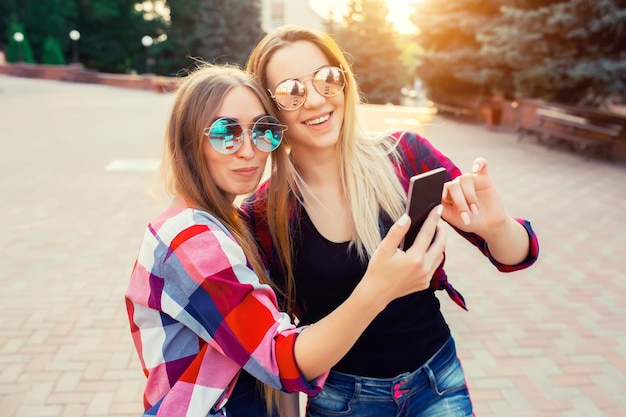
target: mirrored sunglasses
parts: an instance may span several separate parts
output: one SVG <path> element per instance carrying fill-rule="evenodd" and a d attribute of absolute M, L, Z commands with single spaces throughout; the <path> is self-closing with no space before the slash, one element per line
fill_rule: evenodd
<path fill-rule="evenodd" d="M 237 151 L 241 146 L 243 142 L 245 133 L 249 130 L 252 143 L 261 151 L 266 152 L 270 152 L 276 149 L 280 144 L 282 140 L 284 131 L 287 130 L 287 126 L 280 124 L 278 120 L 271 116 L 263 116 L 254 123 L 251 129 L 244 129 L 236 119 L 228 118 L 221 118 L 212 123 L 212 125 L 204 130 L 204 135 L 208 137 L 210 143 L 214 150 L 221 154 L 231 154 Z"/>
<path fill-rule="evenodd" d="M 301 80 L 295 79 L 288 79 L 281 82 L 277 85 L 273 93 L 269 91 L 271 97 L 275 102 L 279 108 L 289 111 L 295 110 L 301 107 L 306 101 L 307 89 L 304 82 L 308 80 L 312 80 L 312 85 L 318 93 L 326 97 L 332 97 L 337 95 L 345 88 L 345 75 L 342 67 L 326 66 L 317 70 L 313 73 L 312 77 Z"/>

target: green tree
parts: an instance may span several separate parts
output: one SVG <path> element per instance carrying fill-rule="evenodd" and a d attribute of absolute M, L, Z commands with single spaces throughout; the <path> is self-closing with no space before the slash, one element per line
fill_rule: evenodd
<path fill-rule="evenodd" d="M 407 82 L 407 72 L 401 57 L 402 52 L 397 44 L 397 33 L 388 19 L 388 9 L 384 0 L 350 0 L 348 10 L 341 25 L 334 25 L 328 28 L 329 32 L 334 31 L 337 42 L 352 58 L 352 67 L 365 100 L 371 104 L 400 103 L 401 89 Z"/>
<path fill-rule="evenodd" d="M 195 35 L 199 22 L 197 16 L 197 12 L 201 0 L 168 0 L 168 5 L 170 9 L 170 19 L 166 29 L 167 39 L 163 42 L 155 46 L 155 52 L 159 58 L 158 64 L 160 72 L 167 75 L 177 75 L 181 69 L 187 68 L 194 62 L 189 58 L 193 55 L 191 51 L 197 51 L 199 43 Z"/>
<path fill-rule="evenodd" d="M 167 33 L 168 39 L 160 46 L 159 53 L 163 70 L 168 73 L 175 74 L 192 65 L 195 58 L 218 64 L 226 63 L 244 65 L 252 49 L 260 39 L 262 34 L 261 23 L 261 3 L 257 0 L 169 0 L 171 18 Z"/>
<path fill-rule="evenodd" d="M 9 27 L 18 21 L 18 17 L 17 13 L 18 9 L 18 0 L 0 0 L 0 51 L 8 47 L 12 34 Z"/>
<path fill-rule="evenodd" d="M 143 68 L 145 55 L 141 40 L 144 35 L 157 36 L 163 32 L 164 22 L 159 19 L 146 20 L 144 11 L 136 9 L 137 0 L 39 0 L 35 1 L 13 0 L 1 0 L 0 5 L 0 27 L 8 28 L 10 21 L 19 22 L 23 28 L 23 32 L 32 43 L 37 61 L 41 61 L 45 40 L 49 37 L 56 38 L 63 52 L 65 61 L 71 60 L 73 46 L 68 33 L 75 28 L 82 34 L 78 44 L 81 61 L 85 66 L 105 72 L 126 72 L 133 68 Z"/>
<path fill-rule="evenodd" d="M 67 28 L 68 22 L 75 18 L 77 14 L 77 9 L 76 0 L 40 0 L 23 2 L 26 6 L 27 13 L 24 17 L 24 25 L 31 35 L 36 58 L 38 62 L 43 62 L 44 45 L 49 37 L 62 41 L 65 48 L 69 47 L 69 31 Z"/>
<path fill-rule="evenodd" d="M 35 63 L 31 46 L 30 47 L 29 36 L 25 32 L 23 27 L 14 20 L 9 25 L 7 31 L 7 37 L 8 41 L 6 49 L 5 59 L 9 62 L 23 62 L 31 64 Z M 19 33 L 23 34 L 23 39 L 21 42 L 17 42 L 14 37 L 15 33 Z"/>
<path fill-rule="evenodd" d="M 447 97 L 463 95 L 480 95 L 490 93 L 495 86 L 492 85 L 494 75 L 486 60 L 480 53 L 482 47 L 476 36 L 478 31 L 499 15 L 500 5 L 498 0 L 452 0 L 443 2 L 436 0 L 424 0 L 413 5 L 414 10 L 409 19 L 419 29 L 415 40 L 424 50 L 418 54 L 418 61 L 416 69 L 416 76 L 421 79 L 430 99 L 444 103 Z"/>
<path fill-rule="evenodd" d="M 566 103 L 583 103 L 589 105 L 599 105 L 604 98 L 613 95 L 624 95 L 626 91 L 626 64 L 623 46 L 626 42 L 626 0 L 598 0 L 516 1 L 508 0 L 502 10 L 502 15 L 483 30 L 478 36 L 483 45 L 483 55 L 492 63 L 506 70 L 512 81 L 511 89 L 528 96 Z"/>
<path fill-rule="evenodd" d="M 142 37 L 147 35 L 154 38 L 163 32 L 164 22 L 160 19 L 147 20 L 143 11 L 135 8 L 135 0 L 80 0 L 78 17 L 67 30 L 68 35 L 71 29 L 79 30 L 81 37 L 79 42 L 80 60 L 87 67 L 97 69 L 103 72 L 120 73 L 143 69 L 145 64 L 146 52 L 141 42 Z"/>
<path fill-rule="evenodd" d="M 65 65 L 65 61 L 60 47 L 58 42 L 54 38 L 50 36 L 45 41 L 43 50 L 42 61 L 43 64 L 54 65 Z"/>
<path fill-rule="evenodd" d="M 260 21 L 261 7 L 260 2 L 247 0 L 215 0 L 211 1 L 202 1 L 198 10 L 199 20 L 203 23 L 198 26 L 196 34 L 200 42 L 198 54 L 208 61 L 219 63 L 227 63 L 244 65 L 254 45 L 260 40 L 262 33 Z"/>
<path fill-rule="evenodd" d="M 34 61 L 40 62 L 43 52 L 45 40 L 51 36 L 56 39 L 63 40 L 62 47 L 69 44 L 67 25 L 68 20 L 75 18 L 77 10 L 76 0 L 45 0 L 31 1 L 1 0 L 0 5 L 0 27 L 3 34 L 12 22 L 18 22 L 23 28 L 24 33 L 28 35 L 28 39 L 34 53 Z"/>

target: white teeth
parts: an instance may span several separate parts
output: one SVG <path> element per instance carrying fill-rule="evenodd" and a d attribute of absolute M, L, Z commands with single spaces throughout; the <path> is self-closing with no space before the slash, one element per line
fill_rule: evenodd
<path fill-rule="evenodd" d="M 320 124 L 326 121 L 330 118 L 330 114 L 327 114 L 327 115 L 311 120 L 304 122 L 304 124 L 309 125 L 315 125 Z"/>

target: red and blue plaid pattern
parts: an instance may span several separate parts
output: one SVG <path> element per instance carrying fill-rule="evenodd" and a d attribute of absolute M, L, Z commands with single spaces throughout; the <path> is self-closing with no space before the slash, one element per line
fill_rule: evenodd
<path fill-rule="evenodd" d="M 147 379 L 144 395 L 145 416 L 190 417 L 220 416 L 242 367 L 264 383 L 289 392 L 303 391 L 313 395 L 320 391 L 325 375 L 310 383 L 305 380 L 298 367 L 293 352 L 298 331 L 287 315 L 278 311 L 276 295 L 269 286 L 261 284 L 247 261 L 241 248 L 223 225 L 208 213 L 188 207 L 169 208 L 150 223 L 144 236 L 132 273 L 126 296 L 126 303 L 132 336 Z"/>
<path fill-rule="evenodd" d="M 408 191 L 410 177 L 439 167 L 447 168 L 447 182 L 461 175 L 460 169 L 447 157 L 433 146 L 429 141 L 415 133 L 407 132 L 398 132 L 393 135 L 397 140 L 400 159 L 399 163 L 396 167 L 397 175 L 405 190 Z M 264 252 L 268 257 L 273 274 L 272 278 L 278 280 L 282 279 L 278 275 L 282 270 L 274 247 L 272 243 L 266 219 L 266 200 L 265 195 L 268 190 L 268 182 L 264 182 L 256 193 L 247 199 L 242 206 L 249 218 L 250 223 Z M 504 265 L 495 260 L 490 253 L 485 241 L 478 235 L 455 229 L 461 235 L 480 250 L 496 267 L 500 272 L 511 272 L 529 267 L 537 260 L 539 251 L 538 240 L 529 222 L 522 219 L 516 219 L 526 230 L 529 236 L 530 248 L 528 257 L 518 265 Z M 467 310 L 467 305 L 462 295 L 451 285 L 444 269 L 445 260 L 435 273 L 431 282 L 431 287 L 436 290 L 445 290 L 451 299 L 461 307 Z M 299 212 L 299 202 L 294 201 L 295 209 L 290 210 L 295 216 L 290 220 L 291 228 L 295 227 L 296 221 L 295 215 Z"/>

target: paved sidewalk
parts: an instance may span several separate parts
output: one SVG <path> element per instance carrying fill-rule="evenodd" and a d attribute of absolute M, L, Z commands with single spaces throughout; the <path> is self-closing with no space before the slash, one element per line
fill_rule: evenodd
<path fill-rule="evenodd" d="M 130 339 L 123 296 L 145 223 L 166 204 L 154 195 L 159 180 L 154 167 L 160 155 L 161 140 L 172 95 L 151 92 L 0 76 L 0 246 L 4 252 L 0 260 L 0 413 L 2 417 L 128 417 L 140 415 L 143 376 Z M 367 106 L 362 109 L 372 128 L 400 127 L 419 130 L 462 168 L 469 169 L 475 156 L 485 156 L 511 214 L 531 219 L 540 239 L 541 258 L 532 269 L 508 275 L 499 274 L 476 250 L 450 232 L 447 268 L 453 282 L 469 303 L 469 312 L 462 311 L 445 297 L 440 299 L 457 342 L 478 417 L 620 417 L 626 415 L 626 217 L 626 163 L 591 160 L 559 150 L 549 150 L 530 139 L 518 143 L 514 134 L 438 117 L 418 126 L 429 117 L 409 108 Z"/>

